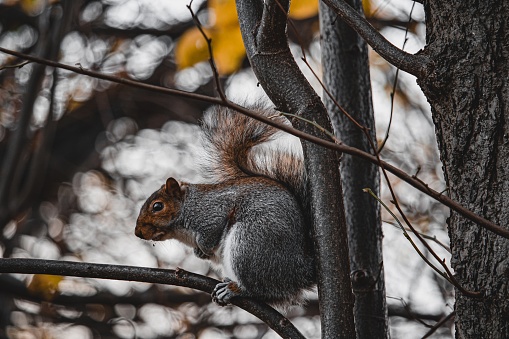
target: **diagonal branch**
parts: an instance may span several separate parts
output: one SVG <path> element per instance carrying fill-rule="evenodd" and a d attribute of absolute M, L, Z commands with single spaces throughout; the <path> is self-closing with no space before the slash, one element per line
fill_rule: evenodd
<path fill-rule="evenodd" d="M 199 19 L 192 9 L 192 4 L 193 0 L 191 0 L 190 4 L 186 6 L 190 12 L 191 15 L 198 29 L 205 40 L 208 48 L 209 60 L 209 64 L 213 73 L 216 84 L 216 91 L 218 92 L 219 96 L 223 101 L 227 101 L 227 99 L 221 84 L 217 67 L 216 65 L 212 48 L 212 39 L 208 37 Z"/>
<path fill-rule="evenodd" d="M 449 197 L 429 187 L 426 183 L 394 166 L 386 162 L 378 160 L 376 156 L 353 147 L 340 143 L 334 143 L 302 131 L 285 124 L 278 123 L 271 119 L 259 114 L 254 111 L 228 101 L 224 102 L 222 99 L 194 93 L 147 84 L 141 82 L 93 71 L 87 70 L 80 67 L 75 67 L 14 51 L 0 47 L 0 52 L 16 56 L 20 58 L 54 67 L 65 69 L 77 73 L 133 87 L 156 92 L 210 103 L 219 105 L 233 109 L 254 119 L 258 120 L 302 139 L 329 149 L 341 152 L 362 158 L 377 165 L 382 165 L 386 170 L 420 191 L 465 217 L 480 226 L 502 237 L 509 239 L 509 230 L 486 219 L 480 216 L 468 209 Z M 1 219 L 0 225 L 8 221 L 8 220 Z M 288 81 L 285 77 L 283 80 Z"/>
<path fill-rule="evenodd" d="M 434 333 L 442 326 L 446 323 L 448 322 L 455 317 L 456 313 L 457 312 L 453 311 L 452 312 L 438 321 L 422 338 L 423 339 L 430 337 L 433 333 Z"/>
<path fill-rule="evenodd" d="M 196 274 L 180 269 L 172 270 L 130 266 L 101 264 L 77 262 L 18 258 L 12 259 L 1 258 L 0 263 L 0 273 L 40 274 L 57 275 L 104 279 L 110 279 L 128 281 L 134 281 L 172 285 L 193 288 L 210 294 L 219 281 L 208 277 Z M 295 328 L 291 322 L 269 306 L 249 298 L 234 298 L 231 303 L 254 315 L 263 321 L 277 333 L 284 338 L 304 338 L 302 334 Z"/>
<path fill-rule="evenodd" d="M 379 33 L 374 27 L 369 24 L 367 20 L 346 3 L 344 0 L 321 0 L 328 6 L 343 20 L 354 30 L 379 54 L 385 59 L 396 67 L 405 71 L 421 79 L 425 74 L 430 61 L 425 55 L 416 55 L 405 52 L 392 44 Z"/>

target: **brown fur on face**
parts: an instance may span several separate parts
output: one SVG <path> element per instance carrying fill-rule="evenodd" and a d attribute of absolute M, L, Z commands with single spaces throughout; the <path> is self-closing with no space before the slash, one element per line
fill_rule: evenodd
<path fill-rule="evenodd" d="M 184 195 L 186 186 L 185 184 L 180 184 L 173 178 L 168 178 L 164 185 L 150 196 L 141 208 L 137 221 L 135 231 L 135 235 L 142 239 L 149 240 L 159 241 L 173 238 L 175 231 L 170 227 L 171 223 L 177 216 L 180 210 Z"/>

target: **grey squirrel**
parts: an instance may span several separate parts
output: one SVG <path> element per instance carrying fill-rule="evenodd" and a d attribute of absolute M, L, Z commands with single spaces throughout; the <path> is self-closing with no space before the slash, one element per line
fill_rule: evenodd
<path fill-rule="evenodd" d="M 205 113 L 202 123 L 208 170 L 216 179 L 214 184 L 193 184 L 180 182 L 173 178 L 168 178 L 163 186 L 149 197 L 142 207 L 136 223 L 135 234 L 142 239 L 157 241 L 176 239 L 191 247 L 199 258 L 206 259 L 222 269 L 224 280 L 216 286 L 212 294 L 213 300 L 220 305 L 226 305 L 235 296 L 250 297 L 283 307 L 302 302 L 302 292 L 311 289 L 316 282 L 316 274 L 306 195 L 307 185 L 306 175 L 302 157 L 277 149 L 261 149 L 260 145 L 274 138 L 277 129 L 225 108 L 218 107 Z M 280 122 L 287 122 L 286 118 L 264 109 L 257 109 L 260 113 Z"/>

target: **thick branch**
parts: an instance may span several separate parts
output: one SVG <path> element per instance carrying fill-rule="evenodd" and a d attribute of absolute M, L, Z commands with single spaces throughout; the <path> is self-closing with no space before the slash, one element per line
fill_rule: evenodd
<path fill-rule="evenodd" d="M 343 20 L 354 30 L 378 53 L 389 62 L 398 68 L 420 78 L 424 76 L 427 67 L 429 63 L 429 59 L 423 55 L 414 55 L 403 51 L 392 44 L 386 39 L 374 28 L 369 24 L 367 20 L 351 7 L 343 0 L 322 0 L 328 6 Z"/>
<path fill-rule="evenodd" d="M 165 284 L 193 288 L 210 294 L 219 281 L 180 269 L 173 270 L 149 268 L 131 266 L 111 265 L 75 262 L 34 259 L 10 259 L 1 258 L 0 263 L 0 273 L 44 274 L 118 280 Z M 248 298 L 234 298 L 231 303 L 254 315 L 263 321 L 283 338 L 304 338 L 300 332 L 286 318 L 269 306 Z"/>
<path fill-rule="evenodd" d="M 322 337 L 327 338 L 355 338 L 355 329 L 353 315 L 353 307 L 354 301 L 351 286 L 346 221 L 345 221 L 338 155 L 324 148 L 308 142 L 302 142 L 308 176 L 310 201 L 309 211 L 314 231 L 319 299 L 322 324 Z M 244 43 L 252 68 L 264 90 L 278 108 L 307 120 L 312 121 L 329 130 L 330 124 L 326 109 L 320 99 L 299 69 L 289 48 L 286 33 L 287 12 L 290 1 L 276 0 L 269 1 L 237 0 L 237 11 Z M 300 119 L 296 119 L 292 122 L 301 130 L 316 136 L 326 136 L 312 126 Z"/>
<path fill-rule="evenodd" d="M 141 82 L 109 75 L 39 58 L 0 47 L 0 51 L 24 59 L 54 67 L 65 69 L 73 72 L 116 83 L 160 93 L 206 102 L 219 105 L 233 109 L 252 118 L 263 122 L 302 139 L 327 148 L 366 159 L 370 162 L 384 167 L 388 171 L 420 191 L 455 211 L 480 226 L 505 238 L 509 239 L 509 230 L 506 229 L 478 215 L 447 196 L 430 188 L 426 183 L 411 175 L 384 161 L 380 161 L 373 155 L 358 149 L 341 143 L 337 144 L 294 128 L 288 125 L 278 123 L 253 111 L 228 101 L 224 101 L 218 98 L 147 84 Z M 0 220 L 1 225 L 6 220 Z"/>

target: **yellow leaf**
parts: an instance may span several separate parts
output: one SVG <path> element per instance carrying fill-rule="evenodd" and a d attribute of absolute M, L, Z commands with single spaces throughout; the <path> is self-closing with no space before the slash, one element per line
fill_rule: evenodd
<path fill-rule="evenodd" d="M 235 0 L 209 0 L 208 6 L 209 12 L 209 19 L 211 23 L 214 27 L 219 29 L 223 27 L 234 26 L 238 26 L 238 18 L 236 8 Z"/>
<path fill-rule="evenodd" d="M 214 58 L 219 74 L 223 75 L 230 74 L 239 69 L 245 57 L 245 51 L 239 26 L 235 3 L 235 0 L 209 0 L 209 21 L 212 25 L 204 29 L 208 37 L 211 41 Z M 192 66 L 197 63 L 203 61 L 208 60 L 209 56 L 207 43 L 197 28 L 193 28 L 184 33 L 177 43 L 175 53 L 175 58 L 178 68 L 181 69 Z"/>
<path fill-rule="evenodd" d="M 58 293 L 58 285 L 64 278 L 63 276 L 53 275 L 36 274 L 33 277 L 29 285 L 28 284 L 28 289 L 31 293 L 39 296 L 47 300 L 52 300 Z"/>
<path fill-rule="evenodd" d="M 198 28 L 194 27 L 186 31 L 177 42 L 175 52 L 175 58 L 178 68 L 181 69 L 189 67 L 199 62 L 207 60 L 209 56 L 207 43 Z M 210 39 L 210 31 L 205 29 L 204 30 L 205 32 Z"/>
<path fill-rule="evenodd" d="M 370 17 L 372 14 L 373 13 L 372 2 L 371 0 L 362 0 L 362 4 L 364 12 L 366 17 Z"/>
<path fill-rule="evenodd" d="M 219 73 L 223 75 L 232 73 L 239 69 L 246 54 L 241 35 L 240 27 L 238 25 L 226 29 L 218 30 L 213 34 L 212 43 L 214 58 Z"/>
<path fill-rule="evenodd" d="M 35 16 L 41 13 L 44 8 L 46 4 L 46 1 L 42 0 L 20 0 L 20 5 L 23 11 L 29 15 L 34 16 Z"/>
<path fill-rule="evenodd" d="M 214 58 L 219 74 L 223 75 L 232 73 L 239 69 L 245 56 L 245 50 L 243 45 L 241 33 L 238 25 L 233 25 L 229 27 L 222 27 L 207 29 L 203 29 L 211 41 Z M 175 51 L 175 59 L 179 69 L 190 67 L 199 62 L 209 60 L 209 55 L 207 43 L 198 28 L 191 28 L 181 37 L 177 43 Z"/>
<path fill-rule="evenodd" d="M 318 14 L 319 4 L 318 0 L 292 0 L 290 4 L 290 8 L 289 15 L 290 18 L 299 20 L 309 18 L 314 16 Z"/>
<path fill-rule="evenodd" d="M 77 101 L 72 99 L 68 101 L 67 106 L 66 112 L 72 112 L 74 111 L 83 105 L 84 102 L 82 101 Z"/>

